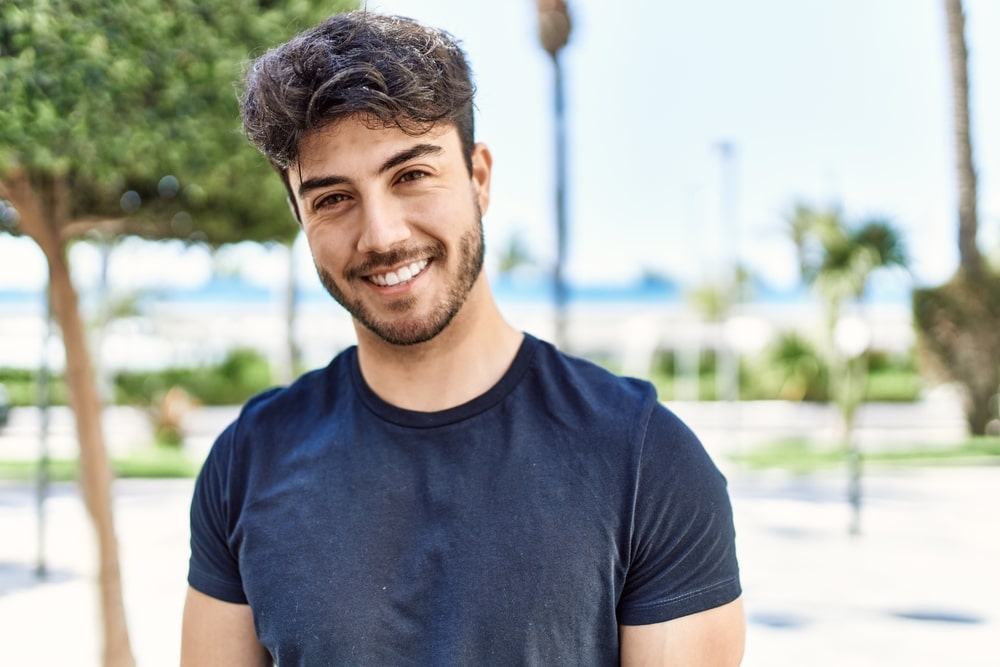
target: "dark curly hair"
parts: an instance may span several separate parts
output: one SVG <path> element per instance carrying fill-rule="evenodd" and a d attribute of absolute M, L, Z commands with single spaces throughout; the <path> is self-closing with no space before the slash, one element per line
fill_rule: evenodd
<path fill-rule="evenodd" d="M 454 37 L 444 31 L 423 26 L 412 19 L 355 11 L 336 15 L 256 59 L 247 72 L 241 103 L 243 125 L 248 138 L 270 161 L 288 186 L 288 169 L 297 162 L 302 139 L 307 134 L 348 117 L 359 117 L 374 127 L 395 127 L 414 136 L 427 132 L 440 123 L 453 125 L 458 132 L 467 166 L 471 174 L 474 137 L 473 100 L 475 90 L 467 58 Z"/>

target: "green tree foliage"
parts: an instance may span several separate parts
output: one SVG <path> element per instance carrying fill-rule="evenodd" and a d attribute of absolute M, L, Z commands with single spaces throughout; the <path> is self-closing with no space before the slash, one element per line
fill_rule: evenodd
<path fill-rule="evenodd" d="M 520 233 L 513 233 L 507 240 L 500 250 L 497 269 L 500 276 L 512 274 L 523 267 L 528 267 L 535 264 L 535 260 L 528 246 L 523 237 Z"/>
<path fill-rule="evenodd" d="M 863 387 L 857 382 L 851 382 L 852 364 L 838 352 L 834 336 L 845 303 L 863 301 L 871 275 L 876 271 L 892 267 L 906 268 L 908 261 L 901 236 L 889 221 L 877 217 L 849 225 L 838 208 L 817 209 L 799 203 L 787 218 L 788 230 L 797 250 L 802 278 L 813 287 L 824 303 L 832 383 L 831 392 L 840 406 L 849 430 L 856 406 L 863 396 Z"/>
<path fill-rule="evenodd" d="M 959 382 L 964 390 L 964 410 L 970 433 L 977 435 L 986 435 L 990 423 L 997 419 L 996 403 L 1000 381 L 1000 275 L 986 270 L 975 273 L 958 272 L 952 280 L 939 287 L 914 291 L 913 308 L 919 335 L 922 363 L 940 378 Z"/>
<path fill-rule="evenodd" d="M 869 278 L 875 270 L 891 267 L 905 267 L 908 262 L 901 236 L 888 220 L 876 218 L 863 221 L 856 225 L 849 225 L 838 208 L 818 209 L 799 203 L 787 218 L 789 234 L 796 246 L 802 278 L 814 288 L 829 306 L 828 314 L 834 323 L 840 312 L 840 308 L 845 302 L 861 299 L 865 294 Z"/>
<path fill-rule="evenodd" d="M 347 7 L 347 2 L 215 0 L 108 0 L 85 2 L 66 0 L 30 0 L 3 6 L 0 27 L 0 178 L 16 170 L 32 175 L 64 177 L 69 200 L 64 237 L 78 237 L 94 224 L 112 225 L 112 231 L 152 238 L 183 238 L 216 244 L 242 240 L 289 240 L 297 229 L 289 216 L 282 189 L 264 159 L 246 143 L 239 126 L 236 85 L 248 59 L 325 16 Z"/>
<path fill-rule="evenodd" d="M 781 335 L 765 352 L 767 363 L 767 368 L 777 372 L 779 379 L 777 393 L 779 399 L 797 401 L 818 401 L 825 402 L 829 400 L 829 372 L 826 362 L 810 340 L 795 332 L 788 332 Z"/>
<path fill-rule="evenodd" d="M 49 265 L 49 300 L 65 346 L 65 377 L 79 440 L 83 498 L 96 530 L 105 665 L 134 665 L 125 619 L 111 501 L 111 476 L 100 418 L 102 410 L 87 349 L 85 333 L 67 261 L 67 244 L 95 229 L 107 238 L 124 234 L 203 241 L 213 245 L 242 240 L 289 240 L 296 234 L 279 184 L 264 160 L 244 141 L 238 123 L 236 82 L 249 58 L 331 13 L 346 8 L 347 2 L 240 0 L 23 0 L 0 5 L 0 221 L 5 229 L 28 236 L 38 243 Z"/>
<path fill-rule="evenodd" d="M 849 225 L 838 208 L 816 209 L 799 204 L 788 218 L 788 230 L 797 249 L 802 277 L 814 288 L 824 302 L 828 339 L 830 392 L 841 413 L 844 428 L 843 435 L 850 472 L 849 496 L 853 509 L 851 533 L 859 533 L 861 500 L 860 489 L 860 451 L 852 436 L 856 411 L 864 399 L 867 374 L 865 355 L 857 351 L 842 350 L 835 339 L 838 326 L 842 324 L 841 313 L 844 304 L 851 301 L 862 301 L 866 293 L 869 279 L 875 271 L 891 267 L 906 267 L 907 259 L 901 236 L 887 220 L 875 218 Z"/>

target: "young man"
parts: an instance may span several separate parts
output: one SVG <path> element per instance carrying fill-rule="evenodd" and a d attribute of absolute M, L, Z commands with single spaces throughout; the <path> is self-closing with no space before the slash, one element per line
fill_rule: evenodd
<path fill-rule="evenodd" d="M 742 657 L 744 630 L 731 510 L 723 479 L 693 434 L 659 402 L 648 383 L 618 378 L 512 328 L 499 313 L 484 275 L 482 216 L 489 206 L 492 154 L 473 138 L 473 86 L 465 56 L 450 36 L 408 20 L 359 12 L 334 17 L 257 60 L 247 78 L 242 113 L 247 134 L 281 174 L 325 288 L 353 316 L 359 342 L 325 368 L 253 399 L 217 441 L 199 477 L 192 507 L 192 551 L 182 644 L 183 665 L 381 665 L 737 665 Z"/>

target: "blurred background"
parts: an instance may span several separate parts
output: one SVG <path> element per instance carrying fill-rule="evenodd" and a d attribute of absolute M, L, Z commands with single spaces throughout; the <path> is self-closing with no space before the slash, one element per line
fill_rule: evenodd
<path fill-rule="evenodd" d="M 731 482 L 750 625 L 746 665 L 1000 665 L 1000 522 L 1000 189 L 999 5 L 991 0 L 675 1 L 522 0 L 476 4 L 452 0 L 382 0 L 366 6 L 446 28 L 463 42 L 478 82 L 477 134 L 494 152 L 493 201 L 486 217 L 487 271 L 502 308 L 512 324 L 618 372 L 652 380 L 666 404 L 692 425 Z M 30 0 L 0 4 L 0 527 L 0 625 L 13 664 L 175 664 L 187 554 L 187 508 L 193 477 L 213 439 L 251 394 L 323 364 L 355 340 L 349 317 L 323 292 L 274 174 L 240 136 L 235 83 L 246 60 L 334 11 L 358 5 L 346 2 L 216 0 L 200 2 Z"/>

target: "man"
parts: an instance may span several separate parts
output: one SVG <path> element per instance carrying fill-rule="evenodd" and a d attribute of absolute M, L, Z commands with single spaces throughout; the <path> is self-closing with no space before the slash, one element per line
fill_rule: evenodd
<path fill-rule="evenodd" d="M 724 481 L 693 434 L 659 402 L 648 383 L 621 379 L 512 328 L 499 313 L 484 275 L 482 217 L 489 205 L 492 154 L 473 138 L 473 86 L 465 56 L 449 35 L 405 19 L 356 12 L 335 17 L 259 58 L 247 76 L 242 115 L 247 134 L 282 176 L 324 286 L 352 314 L 359 342 L 324 369 L 252 399 L 215 444 L 199 477 L 192 506 L 192 553 L 183 628 L 182 663 L 186 665 L 564 665 L 737 665 L 742 657 L 744 630 L 731 512 Z"/>

